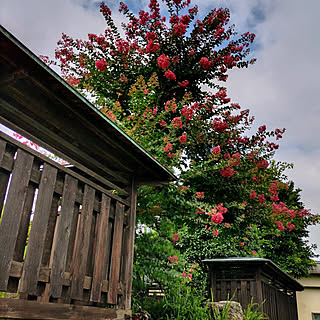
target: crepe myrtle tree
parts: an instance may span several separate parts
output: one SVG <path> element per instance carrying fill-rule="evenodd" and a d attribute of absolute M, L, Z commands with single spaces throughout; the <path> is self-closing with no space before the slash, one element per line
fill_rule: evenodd
<path fill-rule="evenodd" d="M 128 22 L 122 25 L 125 36 L 121 36 L 113 21 L 110 9 L 102 2 L 100 8 L 108 27 L 102 35 L 89 34 L 89 40 L 75 40 L 64 34 L 56 50 L 56 64 L 61 67 L 62 76 L 73 86 L 90 97 L 101 111 L 144 146 L 151 154 L 167 167 L 179 170 L 179 181 L 159 188 L 143 187 L 139 189 L 138 219 L 157 232 L 158 236 L 168 240 L 191 264 L 205 258 L 236 256 L 256 256 L 270 258 L 286 271 L 296 276 L 304 276 L 312 265 L 312 246 L 305 241 L 308 226 L 317 223 L 319 217 L 306 210 L 298 199 L 298 193 L 286 179 L 283 171 L 291 165 L 284 163 L 277 163 L 272 159 L 285 130 L 280 128 L 269 132 L 265 125 L 260 126 L 255 134 L 247 137 L 246 132 L 251 128 L 254 118 L 250 116 L 249 111 L 230 101 L 226 89 L 220 84 L 227 80 L 227 71 L 235 67 L 246 67 L 255 60 L 247 60 L 254 34 L 246 33 L 238 36 L 229 22 L 230 15 L 228 9 L 213 9 L 203 20 L 196 20 L 197 7 L 190 7 L 190 1 L 166 0 L 167 14 L 161 15 L 158 0 L 150 0 L 149 11 L 142 10 L 135 16 L 122 2 L 119 9 L 127 18 Z M 211 91 L 202 90 L 203 85 L 207 85 Z"/>
<path fill-rule="evenodd" d="M 160 6 L 157 0 L 152 0 L 149 4 L 149 11 L 140 10 L 137 15 L 130 12 L 126 5 L 121 2 L 119 11 L 125 16 L 128 22 L 122 24 L 124 36 L 120 34 L 112 18 L 111 11 L 106 4 L 101 3 L 100 10 L 107 24 L 106 30 L 101 34 L 88 34 L 88 40 L 73 39 L 64 33 L 55 52 L 56 62 L 61 69 L 62 75 L 70 84 L 96 97 L 98 106 L 105 106 L 110 101 L 118 100 L 121 104 L 126 115 L 131 114 L 127 104 L 129 88 L 136 82 L 138 76 L 143 74 L 146 78 L 150 78 L 155 72 L 159 83 L 159 98 L 161 105 L 170 98 L 181 99 L 187 91 L 192 93 L 193 101 L 202 102 L 205 93 L 201 89 L 204 84 L 212 88 L 218 87 L 217 80 L 222 82 L 227 80 L 227 71 L 235 67 L 246 67 L 255 61 L 247 59 L 255 35 L 250 32 L 237 36 L 233 26 L 229 25 L 230 14 L 228 9 L 215 9 L 211 11 L 202 20 L 196 19 L 198 7 L 190 7 L 190 1 L 165 0 L 166 10 L 164 16 L 160 12 Z"/>

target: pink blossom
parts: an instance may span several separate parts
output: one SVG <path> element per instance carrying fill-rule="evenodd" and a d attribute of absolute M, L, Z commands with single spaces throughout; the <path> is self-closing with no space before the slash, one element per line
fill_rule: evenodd
<path fill-rule="evenodd" d="M 209 69 L 210 65 L 211 65 L 211 61 L 207 60 L 209 59 L 205 57 L 202 57 L 200 60 L 200 65 L 205 69 Z"/>
<path fill-rule="evenodd" d="M 187 80 L 185 80 L 181 82 L 178 82 L 178 86 L 179 85 L 182 87 L 186 87 L 189 83 L 189 81 Z"/>
<path fill-rule="evenodd" d="M 155 40 L 157 38 L 157 34 L 154 32 L 147 32 L 146 35 L 147 39 L 150 40 Z"/>
<path fill-rule="evenodd" d="M 175 35 L 179 36 L 183 36 L 184 35 L 186 31 L 187 25 L 183 23 L 178 23 L 174 25 L 173 26 L 173 30 Z"/>
<path fill-rule="evenodd" d="M 168 79 L 172 80 L 176 80 L 176 76 L 169 68 L 165 73 L 165 77 Z"/>
<path fill-rule="evenodd" d="M 162 55 L 158 57 L 158 66 L 162 68 L 162 69 L 166 69 L 169 65 L 170 62 L 169 57 L 164 54 L 162 54 Z"/>
<path fill-rule="evenodd" d="M 164 151 L 168 153 L 168 152 L 172 150 L 172 145 L 169 141 L 166 146 L 165 148 L 164 146 Z"/>
<path fill-rule="evenodd" d="M 258 130 L 259 130 L 259 133 L 263 133 L 266 129 L 266 126 L 264 125 L 262 126 L 260 126 Z"/>
<path fill-rule="evenodd" d="M 181 20 L 182 23 L 187 24 L 190 22 L 190 18 L 189 15 L 185 15 L 183 16 L 182 16 L 180 20 Z"/>
<path fill-rule="evenodd" d="M 223 214 L 227 212 L 227 208 L 223 207 L 223 203 L 220 203 L 217 207 L 216 209 L 218 213 L 219 212 Z"/>
<path fill-rule="evenodd" d="M 97 69 L 100 71 L 102 71 L 106 70 L 106 67 L 108 64 L 105 60 L 104 58 L 100 60 L 96 60 L 95 64 Z"/>
<path fill-rule="evenodd" d="M 235 170 L 229 167 L 223 167 L 225 168 L 221 169 L 220 174 L 225 177 L 229 178 L 234 174 Z"/>
<path fill-rule="evenodd" d="M 265 196 L 264 198 L 264 194 L 260 194 L 259 196 L 258 194 L 259 204 L 260 206 L 265 200 L 266 202 Z"/>
<path fill-rule="evenodd" d="M 193 111 L 192 107 L 190 107 L 186 105 L 186 106 L 183 107 L 181 111 L 181 113 L 186 119 L 187 120 L 191 120 L 193 118 L 194 110 Z"/>
<path fill-rule="evenodd" d="M 172 240 L 173 242 L 177 242 L 179 238 L 179 233 L 174 234 L 172 236 Z"/>
<path fill-rule="evenodd" d="M 293 223 L 289 222 L 287 224 L 287 228 L 288 228 L 290 232 L 294 229 L 295 229 L 295 225 Z"/>
<path fill-rule="evenodd" d="M 196 192 L 195 194 L 196 198 L 200 199 L 204 198 L 204 192 Z"/>
<path fill-rule="evenodd" d="M 212 234 L 213 232 L 213 236 L 218 236 L 219 235 L 219 231 L 214 229 L 213 228 Z"/>
<path fill-rule="evenodd" d="M 182 124 L 181 117 L 175 117 L 174 119 L 173 117 L 172 123 L 174 127 L 178 128 L 182 128 Z"/>
<path fill-rule="evenodd" d="M 224 218 L 221 212 L 218 212 L 211 217 L 211 222 L 216 224 L 220 224 L 223 220 Z"/>
<path fill-rule="evenodd" d="M 221 151 L 221 150 L 220 146 L 217 146 L 212 149 L 212 154 L 217 155 L 219 155 Z"/>
<path fill-rule="evenodd" d="M 274 222 L 276 225 L 278 229 L 278 230 L 283 231 L 285 229 L 282 222 L 278 221 L 274 221 Z"/>
<path fill-rule="evenodd" d="M 200 214 L 205 213 L 205 211 L 199 208 L 197 208 L 197 212 L 195 213 Z"/>
<path fill-rule="evenodd" d="M 100 5 L 100 12 L 102 12 L 102 13 L 105 17 L 109 17 L 111 15 L 111 11 L 109 7 L 102 2 Z"/>
<path fill-rule="evenodd" d="M 187 135 L 186 134 L 182 134 L 184 135 L 180 136 L 179 141 L 181 143 L 185 143 L 187 138 Z"/>
<path fill-rule="evenodd" d="M 178 261 L 178 257 L 175 255 L 171 256 L 168 257 L 168 258 L 170 262 L 177 261 Z"/>
<path fill-rule="evenodd" d="M 256 193 L 255 190 L 251 190 L 250 194 L 250 198 L 253 199 L 256 197 Z"/>

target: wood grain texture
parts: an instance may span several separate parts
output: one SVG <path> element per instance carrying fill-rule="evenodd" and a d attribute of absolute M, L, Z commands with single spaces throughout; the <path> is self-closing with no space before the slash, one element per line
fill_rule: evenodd
<path fill-rule="evenodd" d="M 129 221 L 126 230 L 125 248 L 123 250 L 124 254 L 122 280 L 124 284 L 124 294 L 123 300 L 124 308 L 129 309 L 131 308 L 132 280 L 133 272 L 134 244 L 135 231 L 136 215 L 137 193 L 136 184 L 134 179 L 132 179 L 130 189 L 130 198 Z"/>
<path fill-rule="evenodd" d="M 109 282 L 109 289 L 108 294 L 107 303 L 112 304 L 117 304 L 117 289 L 119 280 L 120 270 L 121 255 L 122 243 L 123 225 L 124 215 L 124 206 L 117 202 L 116 207 L 115 217 L 115 221 L 112 245 L 111 263 L 110 267 Z"/>
<path fill-rule="evenodd" d="M 3 216 L 0 225 L 0 290 L 6 291 L 8 282 L 8 277 L 10 268 L 10 264 L 13 257 L 21 218 L 30 177 L 33 160 L 32 156 L 21 150 L 18 150 L 15 162 L 10 186 L 5 207 L 4 206 Z"/>
<path fill-rule="evenodd" d="M 83 300 L 83 290 L 84 278 L 86 273 L 88 258 L 90 234 L 91 230 L 93 209 L 95 197 L 95 190 L 86 184 L 84 188 L 84 193 L 82 206 L 82 210 L 80 215 L 78 228 L 76 237 L 76 241 L 74 251 L 73 261 L 71 269 L 72 277 L 71 294 L 71 298 L 77 300 Z"/>
<path fill-rule="evenodd" d="M 94 262 L 95 262 L 94 266 L 93 279 L 91 293 L 90 301 L 96 302 L 100 302 L 101 297 L 102 283 L 103 278 L 105 274 L 107 249 L 108 245 L 107 240 L 108 240 L 107 236 L 109 231 L 108 227 L 109 225 L 109 221 L 110 207 L 111 199 L 104 194 L 102 194 L 101 205 L 101 211 L 99 215 L 98 222 L 98 229 L 96 250 Z"/>
<path fill-rule="evenodd" d="M 9 181 L 10 173 L 6 171 L 0 169 L 0 219 L 1 217 L 2 211 L 8 182 Z M 0 139 L 0 168 L 2 165 L 5 154 L 6 148 L 6 143 L 4 140 Z"/>
<path fill-rule="evenodd" d="M 66 175 L 65 178 L 63 194 L 62 198 L 61 211 L 59 222 L 57 229 L 56 237 L 54 247 L 53 260 L 51 273 L 50 290 L 50 295 L 55 298 L 59 298 L 61 297 L 64 274 L 66 263 L 70 233 L 74 210 L 74 206 L 77 189 L 78 180 L 68 175 Z"/>
<path fill-rule="evenodd" d="M 38 277 L 40 269 L 45 242 L 46 232 L 49 220 L 50 212 L 53 196 L 57 173 L 57 169 L 45 163 L 42 171 L 37 200 L 36 203 L 34 216 L 30 233 L 22 277 L 20 282 L 19 291 L 33 295 L 37 295 L 37 291 Z"/>
<path fill-rule="evenodd" d="M 120 320 L 130 319 L 131 314 L 131 310 L 123 310 L 109 309 L 93 307 L 61 304 L 41 302 L 31 301 L 20 299 L 8 299 L 0 298 L 0 318 L 13 319 L 45 320 L 86 320 L 90 319 L 95 320 L 109 320 L 113 319 Z"/>

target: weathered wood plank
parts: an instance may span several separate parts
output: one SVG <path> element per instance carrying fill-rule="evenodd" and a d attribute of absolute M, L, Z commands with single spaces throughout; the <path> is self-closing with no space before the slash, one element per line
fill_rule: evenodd
<path fill-rule="evenodd" d="M 63 320 L 67 319 L 72 320 L 86 320 L 90 319 L 99 320 L 109 320 L 114 319 L 119 320 L 130 319 L 131 314 L 131 310 L 121 310 L 100 308 L 89 306 L 84 306 L 61 304 L 31 301 L 20 299 L 6 299 L 2 298 L 0 301 L 0 317 L 8 319 L 18 319 L 41 320 Z"/>
<path fill-rule="evenodd" d="M 0 290 L 5 291 L 7 287 L 11 260 L 13 257 L 21 218 L 30 177 L 33 160 L 34 157 L 21 150 L 18 150 L 16 159 L 12 175 L 12 178 L 7 198 L 6 204 L 4 208 L 3 215 L 0 225 Z"/>
<path fill-rule="evenodd" d="M 9 274 L 10 277 L 19 278 L 21 278 L 22 274 L 23 266 L 23 262 L 12 261 Z M 51 269 L 48 267 L 41 267 L 39 273 L 38 281 L 50 284 L 50 277 Z M 65 287 L 71 286 L 71 273 L 69 272 L 64 272 L 63 281 L 63 286 L 67 286 Z M 92 286 L 92 281 L 93 281 L 92 277 L 85 276 L 83 288 L 87 290 L 90 290 Z M 109 284 L 108 280 L 102 280 L 101 289 L 102 292 L 107 293 L 109 288 Z M 118 290 L 122 291 L 122 288 L 118 288 Z"/>
<path fill-rule="evenodd" d="M 50 210 L 45 239 L 45 244 L 43 250 L 42 261 L 41 265 L 45 266 L 49 266 L 50 264 L 50 259 L 53 243 L 55 228 L 57 220 L 59 202 L 60 198 L 57 194 L 54 194 L 53 197 Z"/>
<path fill-rule="evenodd" d="M 32 208 L 34 200 L 36 193 L 36 185 L 32 183 L 29 183 L 25 200 L 22 217 L 21 218 L 19 230 L 13 258 L 16 261 L 23 261 L 26 247 L 26 243 L 28 235 L 30 223 L 30 217 L 32 213 Z M 32 172 L 36 171 L 40 173 L 40 163 L 35 158 L 32 166 L 30 182 L 32 178 Z"/>
<path fill-rule="evenodd" d="M 136 217 L 137 190 L 137 188 L 134 180 L 132 180 L 130 188 L 130 194 L 131 194 L 130 198 L 129 219 L 128 225 L 125 230 L 125 240 L 124 244 L 125 246 L 123 250 L 123 262 L 122 281 L 124 285 L 124 289 L 123 298 L 124 307 L 130 309 L 131 307 L 132 280 L 133 270 L 134 246 L 135 229 Z"/>
<path fill-rule="evenodd" d="M 50 288 L 50 295 L 55 298 L 59 298 L 61 295 L 65 268 L 69 242 L 71 225 L 73 217 L 75 200 L 77 189 L 78 180 L 66 174 L 65 179 L 61 208 L 61 212 L 59 222 L 57 229 L 56 238 L 54 246 L 53 260 L 51 273 Z"/>
<path fill-rule="evenodd" d="M 10 174 L 9 173 L 4 171 L 0 169 L 0 219 L 1 217 L 4 204 L 5 196 L 9 180 L 10 176 Z"/>
<path fill-rule="evenodd" d="M 124 214 L 124 206 L 117 202 L 116 205 L 115 221 L 113 237 L 111 262 L 109 278 L 109 288 L 107 300 L 108 304 L 117 304 L 117 288 L 119 280 L 120 270 L 121 253 L 122 243 L 123 226 Z"/>
<path fill-rule="evenodd" d="M 32 223 L 24 265 L 22 277 L 20 283 L 19 291 L 31 295 L 37 295 L 37 289 L 38 279 L 42 258 L 43 250 L 45 245 L 46 231 L 49 220 L 50 212 L 57 173 L 57 169 L 45 163 L 43 167 L 37 200 L 35 209 L 34 218 Z"/>
<path fill-rule="evenodd" d="M 83 296 L 83 287 L 84 279 L 87 267 L 90 235 L 91 230 L 92 222 L 93 207 L 95 198 L 95 190 L 89 186 L 85 184 L 84 192 L 81 215 L 80 213 L 79 226 L 77 232 L 72 267 L 72 277 L 71 294 L 71 298 L 77 300 L 82 300 Z"/>
<path fill-rule="evenodd" d="M 10 175 L 9 173 L 2 170 L 0 170 L 0 219 L 1 217 L 2 212 L 5 196 Z M 6 147 L 6 143 L 5 141 L 1 139 L 0 142 L 0 167 L 1 167 L 5 153 Z"/>
<path fill-rule="evenodd" d="M 78 226 L 79 214 L 79 205 L 75 203 L 74 210 L 71 226 L 70 231 L 69 245 L 68 248 L 66 263 L 66 267 L 65 271 L 70 272 L 73 258 L 75 243 L 77 230 Z M 79 185 L 78 188 L 79 190 Z"/>
<path fill-rule="evenodd" d="M 104 194 L 102 194 L 101 205 L 101 211 L 99 215 L 98 221 L 98 225 L 97 244 L 95 257 L 94 261 L 95 261 L 94 267 L 93 278 L 91 293 L 90 301 L 96 302 L 100 302 L 101 298 L 102 281 L 105 274 L 107 249 L 108 246 L 107 239 L 108 232 L 110 207 L 111 199 Z"/>

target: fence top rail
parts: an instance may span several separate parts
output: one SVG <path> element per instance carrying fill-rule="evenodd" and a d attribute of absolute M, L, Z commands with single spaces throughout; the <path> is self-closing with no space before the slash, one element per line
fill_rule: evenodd
<path fill-rule="evenodd" d="M 304 289 L 302 285 L 297 281 L 289 275 L 282 270 L 269 259 L 260 258 L 242 257 L 231 257 L 233 258 L 209 259 L 203 260 L 203 263 L 209 267 L 213 271 L 223 268 L 225 271 L 229 268 L 237 268 L 245 270 L 250 267 L 251 268 L 256 268 L 256 272 L 261 271 L 266 275 L 272 279 L 276 281 L 281 283 L 289 289 L 296 291 L 303 291 Z"/>
<path fill-rule="evenodd" d="M 148 153 L 67 83 L 6 30 L 0 26 L 0 67 L 2 75 L 0 85 L 0 118 L 3 123 L 14 130 L 21 129 L 26 137 L 53 152 L 60 152 L 71 158 L 109 180 L 117 181 L 122 180 L 124 185 L 133 177 L 140 183 L 162 184 L 174 180 L 175 176 Z"/>

